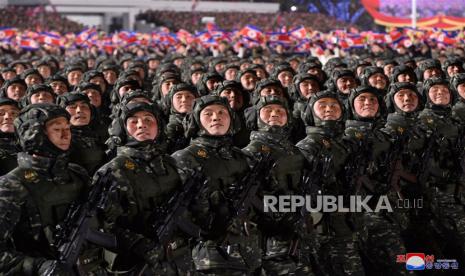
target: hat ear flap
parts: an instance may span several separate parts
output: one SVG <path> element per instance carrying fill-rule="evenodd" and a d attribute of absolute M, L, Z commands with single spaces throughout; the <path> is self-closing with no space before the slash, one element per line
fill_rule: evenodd
<path fill-rule="evenodd" d="M 255 107 L 249 107 L 251 108 L 247 108 L 244 112 L 245 122 L 247 129 L 252 130 L 257 130 L 258 126 L 257 124 L 258 112 Z"/>
<path fill-rule="evenodd" d="M 194 137 L 197 133 L 199 129 L 199 126 L 198 126 L 194 116 L 194 113 L 190 113 L 184 118 L 183 123 L 183 127 L 185 131 L 185 137 L 188 138 Z"/>

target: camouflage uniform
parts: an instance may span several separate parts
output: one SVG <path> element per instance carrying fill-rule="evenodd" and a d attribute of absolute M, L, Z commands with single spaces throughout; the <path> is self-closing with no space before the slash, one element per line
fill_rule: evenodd
<path fill-rule="evenodd" d="M 191 92 L 194 97 L 198 97 L 197 91 L 195 87 L 185 83 L 180 83 L 172 86 L 169 93 L 168 93 L 167 97 L 163 98 L 163 105 L 165 110 L 169 110 L 169 117 L 165 132 L 167 140 L 167 149 L 169 154 L 182 149 L 189 145 L 189 140 L 184 136 L 184 132 L 183 121 L 187 114 L 188 113 L 179 113 L 173 106 L 173 98 L 177 92 L 183 91 L 187 91 Z"/>
<path fill-rule="evenodd" d="M 155 230 L 153 226 L 156 220 L 161 219 L 157 216 L 175 191 L 182 185 L 174 160 L 160 151 L 157 141 L 146 141 L 140 142 L 128 135 L 124 129 L 119 129 L 113 133 L 118 133 L 120 137 L 120 146 L 117 151 L 117 156 L 98 170 L 94 178 L 95 182 L 110 170 L 110 183 L 105 183 L 108 187 L 107 201 L 100 212 L 100 217 L 102 221 L 104 230 L 116 236 L 118 247 L 116 251 L 117 255 L 111 267 L 113 271 L 126 271 L 130 276 L 141 272 L 143 265 L 147 263 L 148 267 L 143 275 L 160 274 L 176 275 L 176 266 L 180 271 L 190 269 L 189 257 L 187 265 L 178 259 L 190 255 L 188 249 L 182 239 L 175 241 L 177 247 L 171 249 L 172 255 L 166 256 L 164 245 L 158 244 Z M 146 111 L 152 113 L 158 120 L 158 116 L 153 106 L 146 103 L 131 103 L 121 109 L 121 126 L 125 127 L 127 118 L 138 111 Z M 158 121 L 159 130 L 163 129 L 160 121 Z M 185 267 L 178 266 L 177 261 Z"/>
<path fill-rule="evenodd" d="M 100 141 L 92 126 L 95 121 L 95 108 L 90 103 L 89 98 L 85 94 L 78 92 L 71 93 L 66 93 L 58 97 L 58 104 L 64 108 L 78 101 L 82 101 L 86 103 L 91 111 L 91 118 L 89 124 L 84 126 L 71 126 L 72 138 L 72 145 L 70 155 L 70 160 L 75 163 L 83 167 L 88 171 L 89 175 L 93 175 L 98 168 L 104 163 L 106 158 L 104 145 Z"/>
<path fill-rule="evenodd" d="M 240 150 L 232 145 L 232 135 L 237 131 L 238 123 L 225 98 L 214 96 L 204 96 L 195 101 L 193 113 L 189 115 L 189 124 L 186 130 L 189 136 L 195 135 L 199 136 L 192 140 L 190 145 L 185 149 L 176 152 L 172 155 L 176 160 L 179 167 L 186 173 L 192 170 L 200 170 L 207 177 L 208 183 L 204 184 L 199 194 L 194 200 L 190 208 L 193 222 L 199 225 L 205 233 L 197 238 L 192 254 L 195 265 L 198 272 L 209 275 L 242 275 L 252 272 L 260 267 L 261 263 L 256 229 L 250 227 L 249 236 L 244 235 L 241 226 L 243 222 L 237 222 L 230 207 L 242 185 L 241 180 L 249 171 L 246 157 Z M 227 134 L 223 136 L 209 136 L 200 123 L 200 113 L 203 108 L 215 104 L 222 105 L 228 109 L 231 120 L 230 128 Z"/>
<path fill-rule="evenodd" d="M 296 145 L 302 152 L 305 157 L 312 167 L 321 168 L 317 171 L 322 173 L 317 176 L 312 176 L 314 181 L 320 182 L 321 195 L 331 195 L 335 196 L 340 195 L 346 196 L 354 193 L 344 185 L 345 165 L 352 151 L 352 147 L 342 140 L 342 114 L 340 119 L 336 121 L 323 121 L 314 114 L 313 107 L 318 100 L 324 98 L 332 98 L 338 100 L 343 114 L 344 111 L 343 106 L 338 97 L 334 92 L 328 91 L 321 91 L 312 96 L 309 102 L 309 107 L 306 112 L 312 112 L 315 125 L 314 127 L 307 127 L 307 137 Z M 364 275 L 361 259 L 357 251 L 356 242 L 356 234 L 350 222 L 354 217 L 347 213 L 324 213 L 322 221 L 317 228 L 318 238 L 321 243 L 320 252 L 320 263 L 324 265 L 324 272 L 330 275 Z"/>
<path fill-rule="evenodd" d="M 367 204 L 374 209 L 380 196 L 389 194 L 391 190 L 389 179 L 390 168 L 389 151 L 393 150 L 388 136 L 380 130 L 384 123 L 381 117 L 381 107 L 378 107 L 378 111 L 374 118 L 361 117 L 355 110 L 354 101 L 361 93 L 370 93 L 377 97 L 380 105 L 382 101 L 382 93 L 377 89 L 365 85 L 352 90 L 349 99 L 353 120 L 346 120 L 345 136 L 360 147 L 351 159 L 349 169 L 353 171 L 347 175 L 349 183 L 356 183 L 355 190 L 357 194 L 366 195 L 372 195 L 373 199 Z M 364 257 L 369 263 L 369 267 L 366 267 L 367 273 L 376 273 L 376 275 L 406 275 L 405 265 L 396 263 L 396 255 L 405 254 L 406 249 L 401 238 L 401 233 L 399 224 L 390 213 L 363 212 L 357 225 L 359 234 L 359 241 Z M 367 176 L 369 181 L 361 184 L 357 183 L 358 178 Z M 396 196 L 391 204 L 397 203 Z"/>
<path fill-rule="evenodd" d="M 225 90 L 229 89 L 234 91 L 236 94 L 240 94 L 242 98 L 243 102 L 243 106 L 237 110 L 233 110 L 236 114 L 237 118 L 240 122 L 240 128 L 238 132 L 234 134 L 233 138 L 233 142 L 234 146 L 241 148 L 247 145 L 250 141 L 250 130 L 246 126 L 246 120 L 244 115 L 244 111 L 248 106 L 249 100 L 250 102 L 249 96 L 247 92 L 243 90 L 241 84 L 235 81 L 229 81 L 225 80 L 214 90 L 212 94 L 218 96 Z M 238 95 L 234 97 L 240 97 Z"/>
<path fill-rule="evenodd" d="M 442 240 L 444 245 L 443 254 L 457 254 L 460 261 L 465 261 L 465 213 L 461 199 L 458 191 L 463 190 L 462 173 L 462 169 L 459 159 L 463 153 L 463 145 L 458 145 L 458 142 L 463 139 L 461 136 L 459 140 L 459 127 L 454 122 L 451 117 L 451 108 L 453 101 L 453 96 L 451 91 L 450 102 L 448 105 L 444 106 L 435 105 L 428 96 L 428 92 L 433 85 L 449 85 L 446 80 L 438 78 L 430 78 L 424 82 L 424 90 L 428 100 L 425 108 L 418 116 L 423 128 L 427 131 L 428 139 L 433 139 L 433 152 L 430 156 L 429 160 L 425 160 L 429 174 L 424 183 L 419 183 L 424 187 L 428 206 L 432 214 L 432 227 Z"/>
<path fill-rule="evenodd" d="M 49 141 L 45 134 L 45 123 L 53 118 L 63 117 L 69 119 L 68 113 L 63 109 L 55 105 L 45 104 L 36 104 L 24 109 L 15 122 L 16 129 L 23 152 L 18 154 L 18 167 L 0 179 L 0 194 L 1 202 L 0 207 L 3 211 L 0 220 L 0 229 L 3 234 L 0 246 L 0 272 L 7 275 L 35 275 L 45 273 L 51 273 L 45 275 L 73 275 L 71 271 L 56 261 L 56 249 L 52 245 L 55 240 L 55 227 L 63 221 L 70 205 L 84 199 L 89 186 L 89 178 L 85 170 L 76 164 L 68 163 L 65 152 Z M 99 270 L 99 263 L 94 261 L 81 267 L 87 273 Z M 80 259 L 81 263 L 88 262 L 84 259 Z"/>
<path fill-rule="evenodd" d="M 272 195 L 276 196 L 283 195 L 301 194 L 302 190 L 300 186 L 306 161 L 298 148 L 294 146 L 290 140 L 290 134 L 291 116 L 284 101 L 275 96 L 267 96 L 260 99 L 256 106 L 258 131 L 252 131 L 250 144 L 243 149 L 244 153 L 257 160 L 268 154 L 274 164 L 270 171 L 270 181 L 264 184 L 259 193 L 263 195 Z M 311 230 L 296 228 L 298 217 L 294 214 L 273 213 L 271 217 L 262 215 L 258 226 L 261 231 L 263 243 L 263 267 L 267 275 L 313 275 L 310 262 L 307 260 L 313 245 Z M 277 104 L 283 106 L 288 112 L 288 121 L 285 126 L 270 126 L 261 120 L 259 114 L 261 108 L 271 104 Z M 301 238 L 304 245 L 300 252 L 290 254 L 292 243 Z M 308 221 L 303 223 L 306 227 Z"/>
<path fill-rule="evenodd" d="M 19 149 L 15 138 L 16 138 L 14 133 L 0 132 L 0 176 L 4 175 L 10 171 L 17 167 L 17 153 Z M 15 101 L 8 98 L 0 98 L 0 106 L 5 105 L 9 105 L 17 107 L 19 111 L 18 103 Z"/>

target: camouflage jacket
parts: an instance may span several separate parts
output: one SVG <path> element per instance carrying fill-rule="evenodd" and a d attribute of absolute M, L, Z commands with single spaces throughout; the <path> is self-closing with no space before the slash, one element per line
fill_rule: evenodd
<path fill-rule="evenodd" d="M 3 214 L 0 218 L 0 227 L 2 235 L 2 242 L 0 242 L 0 274 L 13 275 L 35 275 L 40 264 L 47 259 L 55 259 L 55 253 L 50 245 L 53 241 L 55 226 L 63 220 L 70 205 L 78 200 L 82 200 L 88 192 L 89 179 L 84 169 L 77 165 L 68 163 L 66 157 L 52 158 L 31 156 L 25 153 L 18 153 L 18 167 L 6 175 L 0 178 L 0 207 Z"/>

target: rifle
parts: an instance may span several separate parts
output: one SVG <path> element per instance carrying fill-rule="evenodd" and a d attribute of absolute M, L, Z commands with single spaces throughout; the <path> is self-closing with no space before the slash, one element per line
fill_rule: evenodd
<path fill-rule="evenodd" d="M 261 156 L 256 162 L 248 174 L 240 181 L 242 190 L 238 197 L 238 200 L 232 203 L 233 218 L 239 218 L 239 220 L 244 222 L 245 229 L 246 235 L 249 235 L 246 223 L 247 217 L 251 207 L 257 208 L 260 212 L 264 212 L 263 209 L 263 202 L 256 196 L 258 190 L 265 179 L 266 179 L 267 175 L 268 174 L 264 172 L 269 172 L 274 166 L 270 164 L 272 164 L 271 153 L 266 154 Z"/>
<path fill-rule="evenodd" d="M 79 269 L 80 264 L 77 264 L 80 253 L 85 241 L 87 241 L 106 248 L 116 248 L 116 237 L 96 230 L 90 229 L 90 223 L 97 210 L 106 200 L 105 194 L 108 190 L 110 180 L 111 170 L 107 170 L 105 174 L 97 180 L 90 193 L 87 201 L 81 204 L 76 204 L 71 206 L 62 224 L 57 225 L 53 247 L 55 247 L 58 255 L 56 260 L 72 269 L 76 264 L 80 275 L 85 275 Z"/>
<path fill-rule="evenodd" d="M 321 185 L 320 181 L 328 176 L 330 165 L 332 161 L 332 156 L 326 155 L 321 162 L 319 161 L 313 166 L 311 171 L 306 170 L 302 175 L 301 182 L 302 194 L 305 198 L 308 194 L 314 199 L 313 195 L 317 194 L 321 194 L 322 185 Z M 308 213 L 305 206 L 300 208 L 299 217 L 297 221 L 296 226 L 299 230 L 307 228 L 306 222 Z M 299 237 L 295 237 L 291 242 L 288 252 L 288 255 L 293 256 L 297 256 L 297 252 L 299 247 L 300 239 Z M 323 218 L 323 214 L 317 221 L 314 218 L 312 227 L 320 223 Z"/>
<path fill-rule="evenodd" d="M 418 181 L 416 175 L 406 172 L 403 167 L 402 161 L 402 157 L 404 145 L 408 143 L 409 135 L 400 133 L 402 136 L 397 141 L 394 145 L 394 150 L 391 150 L 387 158 L 389 165 L 390 171 L 389 169 L 389 174 L 387 183 L 395 190 L 397 195 L 399 199 L 404 199 L 399 184 L 400 180 L 404 179 L 410 182 L 415 183 Z"/>
<path fill-rule="evenodd" d="M 193 237 L 198 237 L 204 232 L 201 228 L 193 223 L 185 219 L 181 219 L 181 215 L 186 212 L 191 201 L 198 193 L 200 189 L 206 182 L 200 170 L 196 170 L 192 176 L 187 180 L 182 189 L 173 195 L 168 201 L 166 205 L 170 207 L 165 209 L 170 211 L 165 215 L 163 220 L 159 220 L 154 223 L 155 232 L 159 243 L 166 246 L 171 239 L 174 232 L 177 228 Z M 198 184 L 202 182 L 202 186 Z"/>

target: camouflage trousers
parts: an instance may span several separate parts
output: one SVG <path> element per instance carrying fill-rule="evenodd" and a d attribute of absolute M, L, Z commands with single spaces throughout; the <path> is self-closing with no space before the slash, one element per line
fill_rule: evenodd
<path fill-rule="evenodd" d="M 361 258 L 358 252 L 358 249 L 356 245 L 356 239 L 355 234 L 351 236 L 347 235 L 341 236 L 323 236 L 320 238 L 321 246 L 319 250 L 320 254 L 320 262 L 323 266 L 324 274 L 332 276 L 351 275 L 361 276 L 365 275 Z"/>
<path fill-rule="evenodd" d="M 400 226 L 392 219 L 388 219 L 386 216 L 390 214 L 384 215 L 380 213 L 363 213 L 360 217 L 360 229 L 358 232 L 358 240 L 362 254 L 367 263 L 367 274 L 386 275 L 408 275 L 404 264 L 396 263 L 397 255 L 402 255 L 407 252 L 406 248 L 401 238 Z"/>
<path fill-rule="evenodd" d="M 297 251 L 294 256 L 291 256 L 289 250 L 290 250 L 291 242 L 289 239 L 283 240 L 276 237 L 266 237 L 264 244 L 264 254 L 262 262 L 263 271 L 264 275 L 296 275 L 309 276 L 314 275 L 312 269 L 311 264 L 309 261 L 310 256 L 309 256 L 312 245 L 310 242 L 306 242 L 301 239 L 299 242 Z"/>
<path fill-rule="evenodd" d="M 444 257 L 449 257 L 460 258 L 465 262 L 465 213 L 464 206 L 456 200 L 453 193 L 436 190 L 432 192 L 431 200 L 429 206 L 431 209 L 433 219 L 431 220 L 433 229 L 433 231 L 437 233 L 445 246 L 453 247 L 460 256 L 450 256 L 444 255 Z M 448 254 L 451 250 L 444 248 L 442 253 Z"/>

